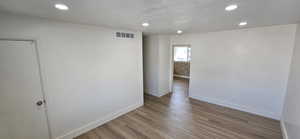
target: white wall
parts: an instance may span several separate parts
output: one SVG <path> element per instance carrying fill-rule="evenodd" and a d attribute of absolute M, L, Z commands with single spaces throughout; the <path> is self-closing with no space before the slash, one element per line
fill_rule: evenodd
<path fill-rule="evenodd" d="M 159 78 L 158 80 L 159 74 L 158 72 L 159 66 L 158 62 L 159 52 L 158 48 L 159 42 L 158 36 L 154 36 L 148 37 L 150 36 L 144 36 L 143 39 L 143 65 L 144 73 L 143 71 L 144 77 L 144 89 L 145 93 L 151 94 L 156 96 L 160 95 L 158 94 L 159 82 L 158 84 Z"/>
<path fill-rule="evenodd" d="M 159 74 L 159 90 L 165 94 L 170 92 L 171 90 L 169 82 L 170 78 L 170 59 L 169 61 L 170 55 L 170 36 L 162 35 L 160 35 L 159 38 Z"/>
<path fill-rule="evenodd" d="M 282 126 L 285 127 L 287 132 L 283 132 L 284 134 L 287 133 L 286 135 L 287 135 L 289 139 L 299 139 L 300 137 L 300 107 L 299 109 L 300 103 L 300 53 L 300 23 L 297 28 L 297 33 L 295 39 L 295 45 L 294 52 L 292 60 L 291 68 L 289 78 L 287 93 L 284 107 L 283 116 L 282 120 L 283 120 Z"/>
<path fill-rule="evenodd" d="M 190 44 L 192 52 L 191 68 L 190 97 L 201 100 L 210 102 L 245 111 L 276 119 L 280 119 L 284 99 L 293 47 L 296 25 L 282 25 L 280 26 L 263 27 L 257 28 L 236 30 L 228 31 L 199 34 L 186 34 L 172 37 L 172 44 Z"/>
<path fill-rule="evenodd" d="M 170 92 L 170 86 L 169 82 L 170 72 L 170 38 L 169 36 L 161 35 L 147 35 L 149 36 L 144 36 L 143 48 L 144 58 L 144 83 L 145 93 L 160 97 Z"/>
<path fill-rule="evenodd" d="M 142 52 L 142 36 L 141 32 L 134 32 L 136 38 L 132 39 L 125 39 L 115 38 L 115 32 L 121 30 L 116 30 L 98 27 L 64 23 L 29 17 L 0 14 L 0 38 L 21 39 L 30 39 L 37 40 L 41 61 L 41 66 L 47 101 L 51 129 L 53 138 L 65 135 L 69 133 L 71 136 L 88 129 L 135 108 L 143 104 Z"/>

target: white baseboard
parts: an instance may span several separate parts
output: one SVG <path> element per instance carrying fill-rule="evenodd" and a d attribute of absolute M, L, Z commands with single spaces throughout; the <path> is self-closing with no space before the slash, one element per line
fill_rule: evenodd
<path fill-rule="evenodd" d="M 131 111 L 136 109 L 137 108 L 142 106 L 143 104 L 143 102 L 140 102 L 129 106 L 125 108 L 110 114 L 106 115 L 106 116 L 95 121 L 89 123 L 79 128 L 73 130 L 69 132 L 64 135 L 58 137 L 55 139 L 73 139 L 73 138 L 78 136 L 93 129 L 110 121 Z"/>
<path fill-rule="evenodd" d="M 267 111 L 263 111 L 252 108 L 246 106 L 242 106 L 237 104 L 232 103 L 219 100 L 212 98 L 203 97 L 197 96 L 192 96 L 190 95 L 189 97 L 202 101 L 203 101 L 214 104 L 230 108 L 235 109 L 237 110 L 246 112 L 261 116 L 273 119 L 278 120 L 281 118 L 272 112 Z"/>
<path fill-rule="evenodd" d="M 158 97 L 164 96 L 163 95 L 153 92 L 143 91 L 147 94 L 152 95 Z"/>
<path fill-rule="evenodd" d="M 169 93 L 170 92 L 166 91 L 159 93 L 161 92 L 150 91 L 147 89 L 146 89 L 143 91 L 147 94 L 158 97 L 161 97 Z"/>
<path fill-rule="evenodd" d="M 280 123 L 282 133 L 283 137 L 283 139 L 288 139 L 287 129 L 286 128 L 285 124 L 283 120 L 281 120 Z"/>
<path fill-rule="evenodd" d="M 188 79 L 190 79 L 190 77 L 189 76 L 181 75 L 174 74 L 173 76 L 176 77 Z"/>

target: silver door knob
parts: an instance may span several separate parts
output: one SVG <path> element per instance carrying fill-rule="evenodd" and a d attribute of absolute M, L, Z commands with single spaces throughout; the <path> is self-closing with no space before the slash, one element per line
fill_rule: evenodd
<path fill-rule="evenodd" d="M 37 106 L 42 106 L 44 102 L 41 100 L 37 102 L 36 103 Z"/>

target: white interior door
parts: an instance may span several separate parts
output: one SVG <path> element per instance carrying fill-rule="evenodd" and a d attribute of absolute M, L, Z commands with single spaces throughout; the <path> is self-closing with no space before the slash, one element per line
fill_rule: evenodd
<path fill-rule="evenodd" d="M 0 40 L 0 139 L 49 139 L 47 121 L 43 96 L 41 82 L 38 60 L 34 42 L 28 41 L 6 41 Z"/>

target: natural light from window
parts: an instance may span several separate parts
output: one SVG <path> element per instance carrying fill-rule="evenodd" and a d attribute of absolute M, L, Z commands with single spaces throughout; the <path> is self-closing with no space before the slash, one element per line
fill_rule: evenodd
<path fill-rule="evenodd" d="M 187 47 L 174 47 L 174 61 L 185 62 L 189 62 L 191 59 L 191 48 Z"/>

